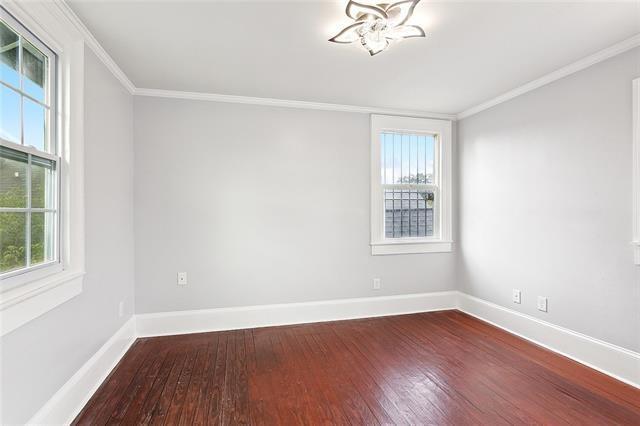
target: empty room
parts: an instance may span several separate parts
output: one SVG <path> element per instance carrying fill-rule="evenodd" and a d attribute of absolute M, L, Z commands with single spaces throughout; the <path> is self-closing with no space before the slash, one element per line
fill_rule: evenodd
<path fill-rule="evenodd" d="M 1 0 L 0 15 L 0 424 L 5 425 L 521 425 L 640 425 L 640 1 L 543 1 L 309 0 Z"/>

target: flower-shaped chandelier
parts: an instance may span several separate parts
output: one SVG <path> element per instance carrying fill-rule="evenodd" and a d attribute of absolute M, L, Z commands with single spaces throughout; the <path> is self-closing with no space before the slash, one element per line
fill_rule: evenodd
<path fill-rule="evenodd" d="M 415 25 L 405 25 L 411 16 L 415 7 L 420 0 L 405 0 L 390 4 L 383 3 L 374 5 L 363 4 L 350 0 L 346 8 L 346 14 L 356 22 L 345 28 L 329 41 L 337 43 L 351 43 L 359 41 L 368 51 L 371 56 L 378 54 L 387 48 L 391 41 L 414 37 L 426 37 L 423 29 Z"/>

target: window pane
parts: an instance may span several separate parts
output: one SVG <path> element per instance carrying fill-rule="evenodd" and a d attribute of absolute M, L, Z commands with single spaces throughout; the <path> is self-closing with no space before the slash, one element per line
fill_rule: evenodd
<path fill-rule="evenodd" d="M 393 141 L 393 145 L 394 159 L 393 164 L 394 168 L 393 177 L 393 183 L 401 183 L 401 162 L 402 154 L 401 147 L 402 149 L 401 142 L 401 135 L 397 134 L 392 134 Z"/>
<path fill-rule="evenodd" d="M 410 135 L 401 135 L 401 168 L 402 166 L 401 173 L 401 183 L 411 183 L 410 174 Z"/>
<path fill-rule="evenodd" d="M 16 92 L 6 86 L 0 85 L 0 137 L 6 140 L 16 143 L 21 143 L 20 134 L 20 100 L 21 96 Z"/>
<path fill-rule="evenodd" d="M 386 175 L 385 184 L 394 184 L 394 157 L 393 134 L 386 134 L 384 135 L 386 142 L 385 147 L 385 154 L 386 158 L 385 163 Z"/>
<path fill-rule="evenodd" d="M 430 237 L 434 235 L 434 203 L 435 195 L 433 191 L 402 190 L 385 189 L 385 238 Z"/>
<path fill-rule="evenodd" d="M 409 165 L 409 175 L 411 183 L 418 183 L 418 178 L 417 171 L 419 160 L 417 154 L 417 135 L 409 135 L 409 151 L 410 155 L 409 156 L 410 160 Z"/>
<path fill-rule="evenodd" d="M 39 150 L 45 151 L 45 108 L 42 106 L 26 98 L 23 98 L 23 119 L 24 141 L 24 145 L 30 145 Z"/>
<path fill-rule="evenodd" d="M 25 246 L 26 224 L 26 213 L 18 213 L 0 212 L 0 272 L 5 272 L 26 267 L 26 250 Z"/>
<path fill-rule="evenodd" d="M 50 160 L 34 156 L 32 156 L 31 169 L 31 206 L 34 208 L 47 208 L 51 209 L 55 208 L 55 191 L 54 191 L 56 179 L 55 173 L 56 169 L 56 163 Z"/>
<path fill-rule="evenodd" d="M 1 80 L 15 87 L 19 87 L 18 62 L 19 58 L 18 49 L 19 38 L 17 34 L 10 29 L 4 22 L 0 21 L 0 80 Z"/>
<path fill-rule="evenodd" d="M 435 174 L 434 164 L 435 158 L 435 137 L 431 135 L 426 136 L 422 136 L 423 142 L 425 146 L 425 183 L 431 184 L 435 182 L 434 178 Z"/>
<path fill-rule="evenodd" d="M 387 177 L 388 167 L 386 162 L 387 158 L 386 151 L 388 148 L 389 143 L 387 143 L 387 135 L 384 133 L 380 133 L 380 144 L 381 142 L 380 150 L 381 172 L 381 183 L 384 184 L 387 182 Z"/>
<path fill-rule="evenodd" d="M 381 152 L 381 172 L 382 182 L 386 184 L 431 184 L 435 183 L 435 171 L 434 167 L 435 153 L 435 137 L 431 135 L 402 134 L 385 132 L 380 134 Z"/>
<path fill-rule="evenodd" d="M 47 64 L 47 57 L 30 43 L 23 39 L 22 56 L 23 89 L 25 93 L 42 102 L 45 102 L 45 87 Z"/>
<path fill-rule="evenodd" d="M 5 147 L 0 146 L 0 207 L 21 208 L 27 207 L 27 182 L 28 160 L 28 155 Z"/>
<path fill-rule="evenodd" d="M 48 262 L 54 260 L 54 242 L 55 214 L 51 212 L 44 213 L 40 212 L 35 212 L 31 214 L 31 265 Z"/>

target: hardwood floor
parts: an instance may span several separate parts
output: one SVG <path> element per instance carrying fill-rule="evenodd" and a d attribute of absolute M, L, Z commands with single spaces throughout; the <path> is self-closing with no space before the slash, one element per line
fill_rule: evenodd
<path fill-rule="evenodd" d="M 75 424 L 282 424 L 491 424 L 628 424 L 640 425 L 640 390 L 634 388 L 457 311 L 446 311 L 390 317 L 139 339 L 132 347 L 75 420 Z"/>

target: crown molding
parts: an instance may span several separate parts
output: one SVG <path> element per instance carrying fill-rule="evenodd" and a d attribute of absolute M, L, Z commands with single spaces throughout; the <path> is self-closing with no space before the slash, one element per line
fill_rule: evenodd
<path fill-rule="evenodd" d="M 477 105 L 457 114 L 455 119 L 460 120 L 468 117 L 524 94 L 584 69 L 634 48 L 640 45 L 640 33 L 636 35 L 586 57 L 517 88 L 511 90 L 490 100 Z"/>
<path fill-rule="evenodd" d="M 105 50 L 81 20 L 64 0 L 57 0 L 53 2 L 60 11 L 82 36 L 85 42 L 102 62 L 121 83 L 130 94 L 134 94 L 135 86 L 114 60 Z"/>
<path fill-rule="evenodd" d="M 54 0 L 54 4 L 82 35 L 86 43 L 104 64 L 132 95 L 141 96 L 196 100 L 216 102 L 247 104 L 292 108 L 347 112 L 392 115 L 449 120 L 453 121 L 463 119 L 534 90 L 634 48 L 640 46 L 640 33 L 577 61 L 519 87 L 506 92 L 494 98 L 456 114 L 437 113 L 424 111 L 336 104 L 271 98 L 251 97 L 210 93 L 180 91 L 159 89 L 137 88 L 108 53 L 104 49 L 85 25 L 64 0 Z"/>
<path fill-rule="evenodd" d="M 133 95 L 140 96 L 195 100 L 228 103 L 248 104 L 266 106 L 270 106 L 290 108 L 320 110 L 361 113 L 391 115 L 424 118 L 450 120 L 456 120 L 456 114 L 438 113 L 414 110 L 358 106 L 338 104 L 268 98 L 252 97 L 196 92 L 179 91 L 158 89 L 136 88 Z"/>

